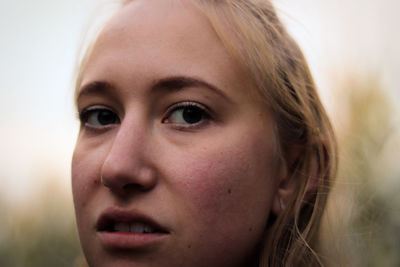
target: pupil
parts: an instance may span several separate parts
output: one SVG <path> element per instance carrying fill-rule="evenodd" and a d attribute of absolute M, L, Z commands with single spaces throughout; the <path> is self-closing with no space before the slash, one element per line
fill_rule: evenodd
<path fill-rule="evenodd" d="M 116 122 L 116 120 L 115 116 L 112 112 L 108 111 L 100 111 L 98 115 L 98 120 L 100 124 L 104 125 L 108 124 L 112 124 Z"/>
<path fill-rule="evenodd" d="M 203 115 L 202 111 L 198 108 L 192 107 L 188 107 L 183 110 L 183 114 L 182 115 L 184 120 L 188 123 L 193 124 L 198 122 L 202 120 Z"/>

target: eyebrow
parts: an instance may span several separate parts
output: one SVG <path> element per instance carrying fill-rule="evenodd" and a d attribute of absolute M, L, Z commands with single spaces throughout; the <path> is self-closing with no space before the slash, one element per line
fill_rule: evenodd
<path fill-rule="evenodd" d="M 152 89 L 156 91 L 165 91 L 163 90 L 172 91 L 178 91 L 190 87 L 201 87 L 206 88 L 212 91 L 226 100 L 232 102 L 228 96 L 219 88 L 209 83 L 202 80 L 190 77 L 182 76 L 172 76 L 174 77 L 169 77 L 158 80 L 153 84 Z"/>
<path fill-rule="evenodd" d="M 86 95 L 106 94 L 111 91 L 115 87 L 110 83 L 102 81 L 95 81 L 97 82 L 92 82 L 85 85 L 79 90 L 77 95 L 75 98 L 75 102 L 78 103 L 78 100 L 82 97 Z"/>
<path fill-rule="evenodd" d="M 201 87 L 206 88 L 212 91 L 226 100 L 232 103 L 232 101 L 222 90 L 215 86 L 209 83 L 202 80 L 190 77 L 182 76 L 173 76 L 157 80 L 153 83 L 151 87 L 151 91 L 179 91 L 186 88 L 191 87 Z M 95 81 L 83 86 L 79 91 L 75 99 L 76 103 L 78 103 L 78 101 L 81 97 L 86 95 L 105 94 L 111 94 L 115 87 L 114 85 L 108 82 L 104 81 Z"/>

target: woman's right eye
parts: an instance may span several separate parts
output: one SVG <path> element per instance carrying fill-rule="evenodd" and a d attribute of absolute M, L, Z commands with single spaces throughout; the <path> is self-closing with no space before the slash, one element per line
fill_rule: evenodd
<path fill-rule="evenodd" d="M 111 110 L 106 108 L 90 108 L 83 111 L 80 116 L 80 119 L 83 124 L 94 127 L 103 127 L 115 124 L 119 124 L 120 120 L 117 114 Z"/>

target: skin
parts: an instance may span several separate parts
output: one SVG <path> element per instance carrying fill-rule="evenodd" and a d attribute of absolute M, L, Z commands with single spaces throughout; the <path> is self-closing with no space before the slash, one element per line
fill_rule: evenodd
<path fill-rule="evenodd" d="M 77 222 L 81 243 L 90 266 L 246 266 L 253 255 L 265 229 L 272 208 L 278 206 L 276 198 L 279 176 L 273 119 L 264 105 L 249 97 L 248 90 L 254 90 L 237 64 L 229 55 L 207 21 L 189 2 L 172 0 L 136 0 L 121 9 L 105 27 L 95 45 L 83 73 L 81 86 L 77 90 L 77 105 L 81 118 L 81 127 L 72 162 L 72 185 Z M 110 207 L 139 212 L 150 217 L 168 229 L 166 236 L 153 244 L 131 249 L 109 249 L 100 241 L 95 225 L 101 213 Z M 191 124 L 182 119 L 181 109 L 171 111 L 171 107 L 188 101 L 195 102 L 208 110 L 199 122 Z M 175 81 L 175 77 L 184 77 L 203 81 L 174 88 L 160 81 Z M 107 111 L 118 119 L 113 122 L 103 124 L 98 121 L 98 109 Z M 105 90 L 93 85 L 91 90 L 83 89 L 96 82 L 109 83 Z M 204 83 L 212 85 L 214 89 L 207 87 Z"/>

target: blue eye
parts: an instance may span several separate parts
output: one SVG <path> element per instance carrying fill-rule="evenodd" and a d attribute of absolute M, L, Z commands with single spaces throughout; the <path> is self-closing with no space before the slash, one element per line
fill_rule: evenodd
<path fill-rule="evenodd" d="M 200 105 L 200 104 L 188 102 L 189 103 L 182 103 L 175 105 L 171 108 L 167 118 L 162 123 L 168 123 L 188 126 L 192 125 L 196 125 L 206 121 L 206 120 L 211 119 L 205 108 Z"/>
<path fill-rule="evenodd" d="M 117 114 L 114 112 L 108 109 L 104 108 L 95 108 L 91 109 L 88 109 L 83 111 L 80 116 L 81 122 L 82 122 L 91 126 L 100 127 L 101 127 L 113 124 L 119 124 L 120 120 Z"/>

